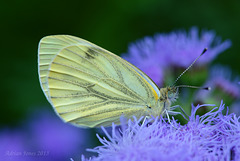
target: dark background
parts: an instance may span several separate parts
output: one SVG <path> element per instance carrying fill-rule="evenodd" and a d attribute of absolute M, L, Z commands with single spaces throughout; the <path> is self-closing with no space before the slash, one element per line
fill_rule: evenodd
<path fill-rule="evenodd" d="M 119 55 L 127 51 L 128 44 L 145 36 L 152 36 L 156 33 L 169 32 L 178 29 L 188 29 L 194 26 L 204 29 L 215 30 L 217 35 L 222 37 L 223 40 L 230 39 L 232 42 L 232 47 L 218 56 L 213 63 L 219 63 L 230 66 L 236 73 L 240 74 L 240 57 L 239 55 L 240 47 L 239 43 L 240 39 L 240 1 L 235 0 L 223 1 L 212 1 L 204 0 L 200 1 L 156 0 L 145 0 L 115 1 L 111 0 L 101 1 L 73 1 L 45 0 L 39 1 L 29 0 L 21 1 L 13 0 L 11 1 L 2 1 L 0 5 L 1 29 L 1 94 L 1 120 L 0 127 L 12 127 L 16 126 L 24 120 L 30 113 L 36 109 L 47 109 L 53 111 L 50 105 L 47 101 L 40 87 L 38 78 L 37 65 L 37 55 L 38 43 L 41 38 L 47 35 L 58 34 L 68 34 L 83 38 Z"/>

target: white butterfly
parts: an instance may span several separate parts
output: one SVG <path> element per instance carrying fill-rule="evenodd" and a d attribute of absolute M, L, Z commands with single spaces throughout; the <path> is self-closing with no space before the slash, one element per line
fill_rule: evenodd
<path fill-rule="evenodd" d="M 39 70 L 40 83 L 43 91 L 48 100 L 54 108 L 57 114 L 65 121 L 81 127 L 88 127 L 111 126 L 112 122 L 119 124 L 119 119 L 122 114 L 127 118 L 131 119 L 134 114 L 136 117 L 147 116 L 156 116 L 168 114 L 182 114 L 179 112 L 173 112 L 174 109 L 181 106 L 170 106 L 178 98 L 178 87 L 173 87 L 159 88 L 148 76 L 135 66 L 116 55 L 104 49 L 85 40 L 73 36 L 65 35 L 46 36 L 40 41 L 38 54 Z M 194 61 L 182 74 L 190 68 Z"/>

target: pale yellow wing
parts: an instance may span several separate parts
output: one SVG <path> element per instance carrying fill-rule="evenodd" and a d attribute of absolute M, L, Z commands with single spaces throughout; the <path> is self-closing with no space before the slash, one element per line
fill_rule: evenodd
<path fill-rule="evenodd" d="M 133 115 L 139 117 L 146 114 L 146 106 L 149 99 L 159 99 L 159 90 L 149 77 L 133 65 L 119 57 L 87 41 L 73 36 L 65 35 L 45 36 L 40 42 L 39 47 L 39 75 L 42 88 L 49 102 L 51 103 L 55 110 L 64 121 L 72 123 L 76 125 L 86 127 L 109 126 L 114 122 L 118 124 L 121 114 L 130 119 Z"/>

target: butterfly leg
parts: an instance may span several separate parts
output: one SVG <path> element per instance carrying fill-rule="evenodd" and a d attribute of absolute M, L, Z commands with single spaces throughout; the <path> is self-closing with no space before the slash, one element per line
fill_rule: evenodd
<path fill-rule="evenodd" d="M 168 111 L 169 115 L 179 115 L 183 116 L 184 119 L 189 120 L 189 119 L 184 116 L 181 112 L 172 111 Z"/>
<path fill-rule="evenodd" d="M 176 129 L 177 129 L 172 123 L 169 116 L 168 112 L 165 108 L 165 112 L 169 123 Z"/>
<path fill-rule="evenodd" d="M 149 122 L 146 120 L 150 118 L 150 116 L 145 116 L 143 121 L 142 124 L 143 125 L 147 124 Z M 146 121 L 147 121 L 147 122 L 146 123 Z"/>
<path fill-rule="evenodd" d="M 190 120 L 188 119 L 189 118 L 189 115 L 186 114 L 186 113 L 180 105 L 176 105 L 171 107 L 171 106 L 168 112 L 169 112 L 169 114 L 171 114 L 171 115 L 178 115 L 179 114 L 182 115 L 186 120 Z M 179 108 L 184 113 L 184 115 L 181 112 L 176 112 L 172 110 L 175 110 L 176 108 Z M 185 116 L 187 116 L 187 118 Z M 184 116 L 184 115 L 186 115 Z"/>

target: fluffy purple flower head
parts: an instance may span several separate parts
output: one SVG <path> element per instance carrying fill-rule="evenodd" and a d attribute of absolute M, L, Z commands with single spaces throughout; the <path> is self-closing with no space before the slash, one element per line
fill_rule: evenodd
<path fill-rule="evenodd" d="M 77 128 L 68 124 L 63 124 L 62 120 L 55 115 L 54 113 L 50 114 L 49 112 L 45 111 L 43 112 L 38 112 L 36 117 L 36 114 L 33 114 L 35 118 L 31 121 L 30 127 L 31 131 L 34 141 L 37 146 L 38 150 L 44 150 L 48 152 L 49 153 L 45 158 L 45 159 L 54 160 L 63 160 L 69 158 L 75 153 L 80 150 L 83 150 L 80 146 L 87 142 L 87 131 L 83 129 Z"/>
<path fill-rule="evenodd" d="M 227 160 L 237 160 L 240 155 L 240 125 L 239 118 L 234 114 L 223 114 L 224 104 L 221 103 L 220 107 L 216 107 L 202 116 L 196 115 L 198 109 L 203 106 L 214 106 L 212 105 L 204 105 L 192 106 L 192 111 L 187 124 L 185 125 L 180 125 L 176 119 L 172 118 L 172 125 L 167 122 L 164 118 L 149 120 L 143 124 L 141 124 L 142 118 L 138 120 L 134 117 L 134 121 L 129 120 L 127 126 L 122 125 L 122 130 L 118 130 L 114 124 L 112 126 L 112 132 L 111 136 L 104 130 L 108 139 L 97 136 L 103 145 L 90 150 L 99 154 L 97 155 L 99 156 L 88 159 L 95 161 L 113 160 L 117 161 L 142 160 L 148 161 L 157 160 L 186 161 L 197 161 L 204 160 L 208 161 Z M 83 155 L 82 160 L 88 160 Z"/>
<path fill-rule="evenodd" d="M 239 76 L 233 77 L 232 70 L 224 66 L 216 65 L 211 68 L 209 73 L 209 77 L 204 86 L 212 87 L 210 91 L 201 90 L 196 94 L 195 98 L 199 101 L 199 100 L 202 102 L 209 102 L 213 103 L 217 101 L 221 101 L 219 99 L 220 96 L 217 94 L 221 93 L 219 91 L 232 98 L 230 99 L 232 100 L 239 100 L 240 98 L 240 86 L 238 83 L 238 82 L 240 79 L 240 77 Z"/>
<path fill-rule="evenodd" d="M 27 151 L 25 144 L 25 140 L 24 140 L 22 132 L 21 132 L 17 130 L 2 129 L 0 132 L 0 156 L 1 160 L 8 161 L 8 160 L 15 161 L 29 161 L 29 158 L 25 157 L 24 156 L 24 151 Z"/>
<path fill-rule="evenodd" d="M 0 160 L 9 161 L 7 160 L 18 161 L 49 161 L 56 160 L 60 161 L 65 160 L 69 160 L 69 158 L 78 154 L 80 150 L 84 151 L 86 147 L 84 147 L 87 141 L 89 136 L 86 130 L 77 128 L 67 124 L 63 124 L 61 120 L 53 113 L 51 114 L 47 111 L 38 111 L 31 114 L 31 118 L 27 122 L 29 123 L 23 125 L 17 129 L 12 129 L 8 128 L 0 130 Z"/>
<path fill-rule="evenodd" d="M 208 47 L 208 52 L 198 60 L 196 64 L 200 65 L 204 65 L 210 62 L 219 54 L 231 46 L 231 41 L 229 40 L 222 42 L 220 37 L 216 37 L 215 31 L 202 31 L 200 35 L 198 30 L 196 27 L 192 27 L 188 33 L 185 31 L 175 31 L 168 34 L 158 34 L 153 37 L 147 37 L 134 43 L 130 44 L 127 54 L 123 54 L 122 57 L 133 64 L 139 68 L 149 76 L 157 85 L 162 85 L 164 80 L 164 75 L 167 69 L 170 70 L 174 67 L 181 67 L 185 68 L 189 66 L 202 52 L 204 48 Z"/>
<path fill-rule="evenodd" d="M 196 62 L 196 64 L 201 65 L 205 65 L 205 64 L 210 62 L 219 54 L 230 47 L 231 45 L 231 41 L 227 40 L 221 43 L 221 39 L 220 37 L 216 37 L 216 35 L 214 31 L 210 31 L 204 30 L 199 35 L 199 31 L 197 27 L 192 27 L 188 33 L 185 31 L 176 31 L 169 34 L 162 34 L 156 35 L 156 42 L 157 50 L 169 61 L 170 65 L 172 65 L 178 67 L 183 67 L 185 68 L 189 66 L 202 52 L 204 48 L 208 48 L 208 53 Z"/>

